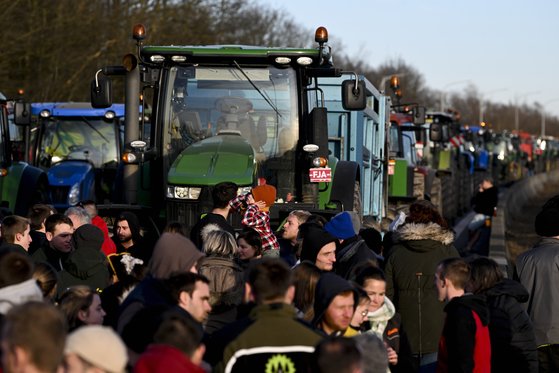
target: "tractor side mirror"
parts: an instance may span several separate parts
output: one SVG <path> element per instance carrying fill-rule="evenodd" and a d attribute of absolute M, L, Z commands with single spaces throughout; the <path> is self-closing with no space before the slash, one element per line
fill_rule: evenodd
<path fill-rule="evenodd" d="M 100 76 L 92 80 L 91 85 L 91 104 L 93 108 L 109 108 L 112 104 L 112 93 L 111 80 L 108 78 Z"/>
<path fill-rule="evenodd" d="M 14 123 L 17 125 L 21 125 L 23 126 L 31 124 L 31 104 L 24 102 L 14 102 Z"/>
<path fill-rule="evenodd" d="M 364 81 L 354 80 L 346 80 L 342 82 L 342 105 L 345 110 L 362 110 L 366 108 L 366 92 L 365 85 Z"/>

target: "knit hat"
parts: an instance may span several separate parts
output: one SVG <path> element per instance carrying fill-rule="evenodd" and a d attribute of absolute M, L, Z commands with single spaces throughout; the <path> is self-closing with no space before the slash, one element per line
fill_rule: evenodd
<path fill-rule="evenodd" d="M 77 329 L 67 336 L 65 350 L 65 354 L 74 353 L 87 362 L 110 373 L 119 373 L 124 372 L 127 362 L 127 353 L 125 345 L 120 338 L 111 328 L 98 325 L 87 325 Z"/>
<path fill-rule="evenodd" d="M 270 207 L 274 204 L 276 197 L 276 188 L 271 185 L 265 184 L 252 188 L 252 194 L 255 202 L 262 201 L 266 202 L 266 209 Z"/>
<path fill-rule="evenodd" d="M 540 211 L 536 216 L 535 221 L 535 229 L 536 233 L 540 236 L 547 237 L 552 237 L 559 236 L 559 209 L 554 207 L 550 208 L 545 208 Z"/>
<path fill-rule="evenodd" d="M 335 237 L 339 239 L 347 239 L 355 236 L 356 234 L 350 214 L 346 210 L 332 217 L 330 221 L 326 225 L 325 223 L 324 229 L 329 233 Z"/>
<path fill-rule="evenodd" d="M 316 225 L 310 225 L 304 229 L 304 234 L 302 246 L 301 257 L 300 256 L 301 261 L 307 260 L 315 264 L 317 256 L 320 251 L 326 244 L 337 241 L 337 239 L 329 233 L 324 230 Z"/>
<path fill-rule="evenodd" d="M 330 272 L 324 272 L 318 280 L 315 290 L 314 317 L 311 324 L 316 327 L 320 322 L 324 314 L 332 301 L 337 295 L 350 291 L 352 291 L 354 296 L 354 310 L 357 306 L 359 297 L 357 292 L 354 288 L 351 283 L 338 275 Z"/>

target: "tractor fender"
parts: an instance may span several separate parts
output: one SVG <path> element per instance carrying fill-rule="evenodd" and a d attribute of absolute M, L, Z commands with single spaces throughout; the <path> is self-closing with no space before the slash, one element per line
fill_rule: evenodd
<path fill-rule="evenodd" d="M 26 165 L 23 170 L 20 181 L 14 210 L 14 214 L 27 217 L 29 208 L 34 204 L 39 203 L 51 204 L 52 201 L 50 196 L 48 178 L 46 172 L 38 168 L 28 165 Z"/>
<path fill-rule="evenodd" d="M 341 206 L 342 210 L 346 211 L 350 211 L 353 209 L 354 201 L 354 195 L 356 182 L 360 182 L 360 171 L 359 166 L 356 162 L 348 161 L 339 161 L 336 166 L 334 173 L 332 189 L 330 196 L 330 201 Z"/>

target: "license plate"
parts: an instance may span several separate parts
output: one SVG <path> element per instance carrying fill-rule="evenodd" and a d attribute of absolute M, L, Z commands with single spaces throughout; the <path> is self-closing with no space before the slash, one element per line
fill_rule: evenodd
<path fill-rule="evenodd" d="M 310 182 L 331 182 L 332 177 L 331 176 L 331 169 L 329 168 L 312 168 L 309 170 L 309 174 Z"/>

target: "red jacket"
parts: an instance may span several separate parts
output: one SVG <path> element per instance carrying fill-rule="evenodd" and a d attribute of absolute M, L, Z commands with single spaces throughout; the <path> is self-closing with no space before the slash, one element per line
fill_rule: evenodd
<path fill-rule="evenodd" d="M 190 373 L 206 373 L 203 369 L 192 362 L 187 355 L 186 355 L 178 349 L 169 345 L 157 344 L 149 345 L 144 353 L 142 354 L 134 367 L 133 373 L 169 373 L 173 372 Z"/>
<path fill-rule="evenodd" d="M 102 245 L 102 249 L 103 253 L 107 256 L 110 254 L 116 253 L 116 246 L 111 237 L 110 239 L 107 225 L 103 219 L 99 216 L 95 216 L 92 220 L 92 224 L 100 228 L 103 232 L 104 237 L 104 241 Z"/>
<path fill-rule="evenodd" d="M 438 360 L 436 373 L 463 372 L 486 373 L 491 372 L 491 346 L 488 326 L 489 318 L 489 312 L 484 300 L 481 296 L 467 294 L 463 296 L 453 298 L 445 307 L 446 318 L 439 344 Z"/>

